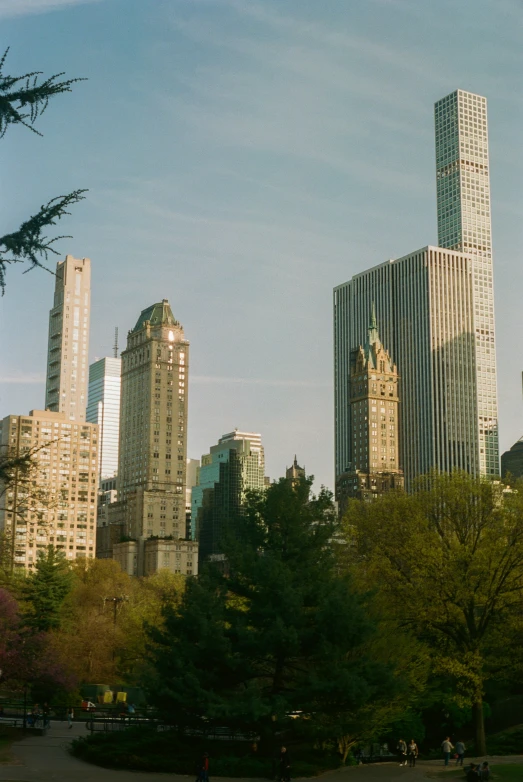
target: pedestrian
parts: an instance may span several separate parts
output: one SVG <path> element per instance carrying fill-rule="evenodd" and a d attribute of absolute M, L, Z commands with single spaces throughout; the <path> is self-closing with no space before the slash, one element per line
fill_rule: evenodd
<path fill-rule="evenodd" d="M 444 765 L 447 766 L 449 765 L 450 755 L 454 747 L 450 741 L 450 737 L 446 737 L 446 738 L 441 745 L 444 757 Z"/>
<path fill-rule="evenodd" d="M 408 758 L 410 767 L 415 767 L 416 763 L 416 759 L 419 753 L 418 747 L 414 739 L 411 739 L 408 746 Z"/>
<path fill-rule="evenodd" d="M 279 773 L 280 771 L 279 777 L 282 782 L 290 782 L 290 757 L 288 752 L 285 746 L 282 746 L 280 752 Z"/>
<path fill-rule="evenodd" d="M 455 751 L 457 756 L 456 761 L 456 765 L 464 766 L 463 765 L 464 756 L 466 748 L 464 742 L 461 740 L 457 740 L 455 747 Z"/>
<path fill-rule="evenodd" d="M 199 774 L 198 779 L 202 782 L 208 782 L 209 778 L 209 756 L 207 752 L 204 752 L 201 760 L 199 766 Z"/>
<path fill-rule="evenodd" d="M 47 702 L 45 702 L 43 706 L 43 727 L 47 729 L 50 725 L 50 708 Z"/>
<path fill-rule="evenodd" d="M 406 742 L 401 738 L 398 743 L 397 747 L 399 762 L 399 766 L 407 766 L 407 747 Z"/>
<path fill-rule="evenodd" d="M 480 778 L 482 782 L 489 782 L 490 778 L 490 769 L 488 761 L 484 761 L 481 767 L 478 772 Z"/>
<path fill-rule="evenodd" d="M 73 725 L 74 715 L 74 711 L 72 707 L 67 708 L 67 718 L 69 729 L 72 729 Z"/>

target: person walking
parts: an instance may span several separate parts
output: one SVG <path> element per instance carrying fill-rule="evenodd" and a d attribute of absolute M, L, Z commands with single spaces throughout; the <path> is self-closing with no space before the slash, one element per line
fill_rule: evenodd
<path fill-rule="evenodd" d="M 280 751 L 279 776 L 281 782 L 290 782 L 290 759 L 289 754 L 285 746 L 282 746 Z"/>
<path fill-rule="evenodd" d="M 73 725 L 74 715 L 74 711 L 72 707 L 67 708 L 67 718 L 69 729 L 72 729 Z"/>
<path fill-rule="evenodd" d="M 44 729 L 50 727 L 50 708 L 47 702 L 45 702 L 43 706 L 43 725 Z"/>
<path fill-rule="evenodd" d="M 410 767 L 415 767 L 417 758 L 419 753 L 418 747 L 414 739 L 411 739 L 408 746 L 408 761 Z"/>
<path fill-rule="evenodd" d="M 407 746 L 406 742 L 401 738 L 398 743 L 397 747 L 399 762 L 399 766 L 407 766 Z"/>
<path fill-rule="evenodd" d="M 209 754 L 206 752 L 204 752 L 201 760 L 199 774 L 199 778 L 200 782 L 209 782 Z"/>
<path fill-rule="evenodd" d="M 455 747 L 455 752 L 457 756 L 456 761 L 456 765 L 463 766 L 464 756 L 466 748 L 464 742 L 461 740 L 457 740 Z"/>
<path fill-rule="evenodd" d="M 450 755 L 454 747 L 450 741 L 450 737 L 446 737 L 446 738 L 441 745 L 444 757 L 444 765 L 447 766 L 449 765 Z"/>

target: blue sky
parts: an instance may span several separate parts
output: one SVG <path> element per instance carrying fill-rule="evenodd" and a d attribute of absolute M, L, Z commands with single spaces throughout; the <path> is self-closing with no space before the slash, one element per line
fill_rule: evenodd
<path fill-rule="evenodd" d="M 221 434 L 235 427 L 262 432 L 269 476 L 279 476 L 295 455 L 320 482 L 333 486 L 332 288 L 363 269 L 437 241 L 432 103 L 458 87 L 488 96 L 489 116 L 501 444 L 503 451 L 523 434 L 521 371 L 523 367 L 523 263 L 523 161 L 521 151 L 523 116 L 523 8 L 519 0 L 323 0 L 0 0 L 1 47 L 10 46 L 9 72 L 38 71 L 88 77 L 71 95 L 56 98 L 38 124 L 44 139 L 22 129 L 10 130 L 0 145 L 2 176 L 1 222 L 9 231 L 50 197 L 83 186 L 91 191 L 59 231 L 75 237 L 60 244 L 62 252 L 92 259 L 93 290 L 90 359 L 109 354 L 116 324 L 123 340 L 143 308 L 167 297 L 190 342 L 189 455 L 198 458 Z M 11 269 L 1 311 L 0 417 L 43 407 L 48 311 L 52 303 L 53 277 L 43 272 Z"/>

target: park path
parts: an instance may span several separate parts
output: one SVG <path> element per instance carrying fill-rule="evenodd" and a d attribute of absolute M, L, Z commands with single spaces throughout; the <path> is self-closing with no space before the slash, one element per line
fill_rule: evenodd
<path fill-rule="evenodd" d="M 71 756 L 68 752 L 68 746 L 72 738 L 87 734 L 84 723 L 76 723 L 70 731 L 66 722 L 52 721 L 51 726 L 46 736 L 30 736 L 24 740 L 13 744 L 14 763 L 0 766 L 0 782 L 166 782 L 193 782 L 194 776 L 113 770 L 105 769 L 86 763 Z M 409 782 L 420 782 L 425 779 L 428 771 L 442 770 L 443 766 L 441 762 L 420 762 L 415 769 L 400 767 L 395 763 L 388 763 L 351 767 L 326 773 L 320 778 L 325 782 L 397 782 L 405 777 L 409 777 Z M 523 762 L 523 756 L 517 757 L 490 759 L 492 764 L 504 762 Z M 212 782 L 267 782 L 267 780 L 244 780 L 220 778 L 213 780 L 211 775 Z"/>

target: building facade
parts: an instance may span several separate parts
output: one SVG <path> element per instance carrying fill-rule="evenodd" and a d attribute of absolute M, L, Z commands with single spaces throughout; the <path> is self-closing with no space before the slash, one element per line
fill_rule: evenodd
<path fill-rule="evenodd" d="M 127 348 L 122 353 L 120 440 L 118 475 L 118 502 L 114 504 L 115 521 L 124 524 L 125 536 L 137 542 L 137 575 L 143 575 L 145 571 L 145 541 L 151 538 L 170 538 L 177 540 L 185 537 L 185 503 L 187 447 L 189 348 L 182 326 L 174 317 L 168 301 L 164 299 L 142 311 L 135 326 L 128 334 Z"/>
<path fill-rule="evenodd" d="M 95 362 L 89 366 L 89 375 L 88 398 L 86 417 L 87 422 L 98 424 L 100 444 L 99 459 L 100 480 L 116 475 L 118 467 L 120 404 L 121 382 L 121 358 L 105 357 Z"/>
<path fill-rule="evenodd" d="M 6 536 L 16 568 L 32 569 L 37 561 L 38 551 L 52 545 L 70 559 L 94 557 L 96 544 L 98 461 L 98 427 L 92 424 L 70 421 L 64 413 L 33 410 L 26 416 L 7 416 L 1 421 L 0 444 L 3 452 L 13 456 L 19 456 L 29 452 L 33 452 L 33 465 L 27 477 L 22 476 L 6 489 L 0 513 L 0 531 Z"/>
<path fill-rule="evenodd" d="M 348 501 L 351 497 L 367 500 L 374 498 L 388 491 L 403 489 L 404 481 L 400 463 L 399 434 L 400 411 L 399 406 L 399 375 L 395 364 L 381 342 L 378 332 L 374 305 L 366 343 L 352 351 L 349 370 L 350 378 L 351 461 L 348 470 L 338 476 L 336 483 L 336 498 L 340 515 L 345 513 Z"/>
<path fill-rule="evenodd" d="M 192 489 L 192 525 L 193 537 L 199 542 L 199 555 L 200 567 L 206 559 L 223 556 L 222 538 L 224 533 L 232 531 L 241 518 L 242 506 L 248 489 L 263 490 L 265 485 L 265 469 L 264 452 L 260 434 L 234 431 L 220 437 L 217 445 L 211 447 L 210 452 L 202 456 L 197 485 Z"/>
<path fill-rule="evenodd" d="M 499 474 L 499 456 L 493 276 L 487 102 L 485 97 L 461 90 L 457 90 L 435 103 L 435 124 L 438 226 L 438 245 L 466 253 L 473 258 L 472 277 L 474 292 L 474 328 L 477 394 L 478 470 L 480 474 Z"/>
<path fill-rule="evenodd" d="M 199 477 L 200 461 L 196 459 L 187 458 L 186 471 L 186 530 L 185 535 L 186 539 L 193 539 L 191 522 L 192 516 L 192 509 L 191 505 L 192 499 L 192 488 L 198 484 Z"/>
<path fill-rule="evenodd" d="M 292 481 L 293 485 L 306 477 L 306 472 L 305 467 L 300 467 L 297 461 L 297 457 L 295 454 L 293 463 L 290 468 L 286 468 L 286 479 Z"/>
<path fill-rule="evenodd" d="M 68 420 L 86 421 L 90 310 L 90 283 L 91 263 L 89 258 L 79 260 L 68 254 L 64 261 L 57 264 L 53 307 L 50 312 L 49 325 L 45 408 L 51 411 L 63 413 Z"/>
<path fill-rule="evenodd" d="M 492 272 L 485 100 L 459 90 L 436 104 L 436 144 L 439 242 L 448 246 L 430 246 L 362 272 L 334 290 L 335 462 L 336 480 L 350 468 L 353 460 L 350 368 L 351 352 L 363 341 L 374 301 L 382 338 L 401 376 L 400 448 L 406 483 L 433 467 L 448 471 L 458 467 L 473 474 L 498 475 L 499 465 Z"/>

